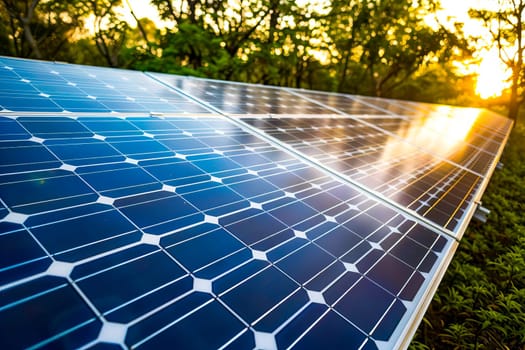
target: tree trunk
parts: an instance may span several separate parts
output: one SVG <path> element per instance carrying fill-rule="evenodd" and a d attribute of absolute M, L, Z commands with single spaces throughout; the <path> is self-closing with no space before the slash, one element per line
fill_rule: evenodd
<path fill-rule="evenodd" d="M 130 0 L 126 0 L 128 7 L 132 16 L 135 20 L 137 24 L 137 26 L 142 36 L 146 43 L 147 48 L 148 46 L 148 51 L 152 51 L 150 49 L 151 46 L 145 29 L 141 23 L 139 19 L 135 14 L 129 1 Z"/>
<path fill-rule="evenodd" d="M 29 23 L 29 21 L 27 21 L 27 18 L 24 18 L 22 24 L 23 22 L 23 29 L 25 37 L 30 47 L 35 58 L 40 59 L 42 59 L 42 55 L 38 47 L 38 45 L 32 34 Z"/>
<path fill-rule="evenodd" d="M 515 68 L 513 68 L 513 73 L 511 89 L 511 93 L 509 101 L 509 104 L 508 117 L 516 122 L 517 118 L 519 109 L 518 91 L 519 77 L 519 70 Z"/>
<path fill-rule="evenodd" d="M 351 52 L 351 48 L 346 54 L 344 60 L 343 68 L 342 69 L 342 73 L 339 79 L 337 88 L 337 92 L 343 92 L 344 86 L 345 80 L 346 82 L 346 77 L 349 63 Z"/>
<path fill-rule="evenodd" d="M 517 55 L 518 55 L 516 64 L 512 66 L 512 71 L 513 75 L 512 78 L 511 95 L 509 103 L 509 108 L 508 117 L 515 121 L 517 121 L 518 114 L 520 105 L 520 96 L 518 96 L 518 87 L 521 82 L 520 76 L 523 68 L 523 51 L 524 49 L 522 41 L 522 36 L 523 24 L 522 19 L 523 9 L 522 2 L 520 1 L 517 18 L 517 22 L 516 26 L 517 32 Z"/>

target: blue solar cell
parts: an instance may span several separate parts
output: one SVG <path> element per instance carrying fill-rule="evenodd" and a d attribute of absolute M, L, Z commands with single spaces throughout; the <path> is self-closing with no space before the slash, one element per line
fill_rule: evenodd
<path fill-rule="evenodd" d="M 287 228 L 284 224 L 274 217 L 261 211 L 258 215 L 254 215 L 248 218 L 226 226 L 229 231 L 246 244 L 250 245 L 265 238 L 273 235 Z"/>
<path fill-rule="evenodd" d="M 344 226 L 353 232 L 357 234 L 363 238 L 367 237 L 368 235 L 374 232 L 382 226 L 382 223 L 372 217 L 368 215 L 363 213 L 363 214 L 357 216 L 353 218 L 349 221 L 344 224 Z"/>
<path fill-rule="evenodd" d="M 138 256 L 130 261 L 107 270 L 84 278 L 77 282 L 79 287 L 90 299 L 101 312 L 107 312 L 149 292 L 184 276 L 185 272 L 180 266 L 161 251 L 157 251 L 143 256 Z M 134 278 L 137 276 L 142 276 L 139 278 Z M 99 287 L 104 285 L 104 289 Z"/>
<path fill-rule="evenodd" d="M 78 118 L 78 121 L 84 125 L 90 130 L 98 135 L 105 137 L 113 136 L 136 135 L 143 135 L 143 131 L 140 130 L 131 123 L 123 120 L 119 118 L 111 117 L 102 117 L 98 118 Z"/>
<path fill-rule="evenodd" d="M 97 334 L 100 328 L 100 322 L 96 319 L 95 315 L 76 292 L 72 286 L 68 285 L 64 279 L 48 277 L 42 278 L 0 293 L 0 300 L 5 301 L 11 299 L 10 294 L 17 293 L 16 299 L 1 304 L 0 315 L 0 327 L 2 331 L 2 337 L 0 337 L 0 344 L 2 348 L 24 348 L 36 345 L 41 346 L 68 348 L 78 347 Z M 31 324 L 31 332 L 27 331 L 27 326 Z"/>
<path fill-rule="evenodd" d="M 271 214 L 281 221 L 290 226 L 292 226 L 300 222 L 308 219 L 316 215 L 317 213 L 314 209 L 301 202 L 297 201 L 270 211 Z"/>
<path fill-rule="evenodd" d="M 29 133 L 16 121 L 13 119 L 6 118 L 4 117 L 0 117 L 0 130 L 2 130 L 2 134 L 0 136 L 0 141 L 21 140 L 25 140 L 31 137 Z"/>
<path fill-rule="evenodd" d="M 152 349 L 156 349 L 165 347 L 205 349 L 210 349 L 219 348 L 230 342 L 231 339 L 236 337 L 243 329 L 244 325 L 236 318 L 222 305 L 213 299 L 180 321 L 172 325 L 157 336 L 142 344 L 141 343 L 139 348 Z"/>
<path fill-rule="evenodd" d="M 277 262 L 276 265 L 278 267 L 289 276 L 301 284 L 303 284 L 312 278 L 334 262 L 333 256 L 329 255 L 327 252 L 312 244 L 309 244 L 302 247 L 288 256 Z"/>
<path fill-rule="evenodd" d="M 115 202 L 116 207 L 130 219 L 135 224 L 146 232 L 156 234 L 169 232 L 178 228 L 181 228 L 190 224 L 202 221 L 203 216 L 198 210 L 176 194 L 164 191 L 159 191 L 147 194 L 143 194 L 125 199 L 120 199 Z"/>
<path fill-rule="evenodd" d="M 140 321 L 130 327 L 126 338 L 126 342 L 131 345 L 137 344 L 162 329 L 174 324 L 174 323 L 185 315 L 211 301 L 212 297 L 204 293 L 191 293 L 178 299 L 171 298 L 171 302 L 167 306 L 151 316 Z M 182 295 L 184 293 L 177 293 L 176 296 Z"/>
<path fill-rule="evenodd" d="M 124 155 L 131 158 L 141 160 L 139 159 L 166 157 L 173 156 L 174 153 L 160 143 L 145 136 L 131 136 L 129 137 L 116 137 L 108 138 L 109 144 Z"/>
<path fill-rule="evenodd" d="M 294 292 L 299 290 L 299 285 L 287 277 L 281 272 L 274 267 L 268 266 L 257 273 L 239 285 L 221 295 L 221 299 L 246 321 L 251 323 L 257 320 L 282 302 L 287 303 L 292 301 L 288 299 L 291 294 L 293 299 Z M 304 305 L 308 301 L 303 295 Z M 291 314 L 299 310 L 299 306 Z"/>
<path fill-rule="evenodd" d="M 424 282 L 424 278 L 422 274 L 418 273 L 414 273 L 408 281 L 406 285 L 404 287 L 399 295 L 400 299 L 413 301 L 416 295 L 419 291 L 421 286 Z"/>
<path fill-rule="evenodd" d="M 4 253 L 0 255 L 0 268 L 3 269 L 46 256 L 45 253 L 34 239 L 30 235 L 26 230 L 21 229 L 10 233 L 4 234 L 0 236 L 0 246 L 4 252 Z M 11 251 L 6 251 L 7 247 L 9 247 Z"/>
<path fill-rule="evenodd" d="M 140 164 L 151 174 L 168 185 L 177 186 L 201 182 L 211 179 L 209 174 L 195 166 L 196 163 L 180 159 L 164 159 L 162 160 L 144 161 Z"/>
<path fill-rule="evenodd" d="M 31 214 L 95 201 L 98 196 L 91 189 L 74 174 L 70 172 L 62 170 L 49 171 L 26 173 L 0 176 L 0 195 L 6 204 L 11 207 L 14 211 L 26 214 Z"/>
<path fill-rule="evenodd" d="M 394 296 L 366 278 L 363 278 L 357 282 L 353 288 L 338 301 L 334 304 L 334 309 L 340 313 L 365 332 L 370 333 L 374 330 L 383 316 L 388 313 L 392 305 L 401 304 Z M 406 308 L 402 307 L 403 313 L 406 312 Z M 375 301 L 373 303 L 369 302 L 371 300 Z"/>
<path fill-rule="evenodd" d="M 204 191 L 189 193 L 184 195 L 182 197 L 192 204 L 197 208 L 202 211 L 239 202 L 243 201 L 243 197 L 237 194 L 225 186 L 216 186 L 218 187 L 211 188 Z M 246 202 L 246 207 L 248 207 L 250 203 Z"/>
<path fill-rule="evenodd" d="M 127 234 L 132 234 L 136 232 L 136 227 L 131 224 L 128 220 L 115 210 L 107 210 L 86 214 L 80 217 L 64 218 L 60 221 L 50 223 L 46 225 L 32 227 L 30 230 L 49 253 L 56 254 L 67 251 L 71 257 L 71 250 L 76 249 L 80 251 L 76 253 L 83 257 L 93 256 L 101 250 L 96 246 L 103 245 L 107 239 Z M 113 245 L 111 248 L 116 249 L 118 246 Z"/>
<path fill-rule="evenodd" d="M 320 318 L 315 320 L 313 329 L 300 339 L 295 348 L 302 349 L 315 349 L 326 348 L 341 349 L 345 348 L 354 349 L 358 349 L 366 340 L 366 335 L 347 322 L 339 315 L 331 311 L 327 311 Z M 328 333 L 332 336 L 327 336 Z"/>
<path fill-rule="evenodd" d="M 276 193 L 276 196 L 281 197 L 284 193 L 278 189 L 280 188 L 274 186 L 263 179 L 257 178 L 251 176 L 244 181 L 233 183 L 229 185 L 233 190 L 245 197 L 250 198 L 256 197 L 260 195 L 272 193 Z"/>
<path fill-rule="evenodd" d="M 51 262 L 46 253 L 28 231 L 19 226 L 15 229 L 11 228 L 12 232 L 8 232 L 0 235 L 0 283 L 5 284 L 45 271 Z"/>
<path fill-rule="evenodd" d="M 124 156 L 108 144 L 97 139 L 87 139 L 76 139 L 48 140 L 45 144 L 50 151 L 63 161 L 63 162 L 73 166 L 78 166 L 96 164 L 122 162 L 125 158 Z"/>
<path fill-rule="evenodd" d="M 187 155 L 198 153 L 207 153 L 212 151 L 208 146 L 196 139 L 188 137 L 181 135 L 181 136 L 166 138 L 160 137 L 158 138 L 159 142 L 175 152 L 183 152 Z"/>
<path fill-rule="evenodd" d="M 372 333 L 372 337 L 377 340 L 386 341 L 390 339 L 392 334 L 395 329 L 396 320 L 398 320 L 406 313 L 406 309 L 404 305 L 397 299 L 391 306 L 385 315 L 383 319 L 379 322 L 378 326 Z M 370 341 L 368 343 L 368 348 L 376 348 L 375 344 Z"/>
<path fill-rule="evenodd" d="M 421 245 L 413 241 L 412 239 L 407 238 L 402 240 L 393 247 L 390 251 L 390 253 L 413 268 L 417 268 L 427 253 L 429 253 L 427 249 Z M 423 272 L 428 272 L 427 270 Z"/>
<path fill-rule="evenodd" d="M 0 146 L 0 170 L 2 174 L 30 171 L 34 171 L 46 169 L 54 169 L 59 168 L 62 164 L 59 160 L 42 145 L 37 142 L 27 141 L 19 141 L 17 142 L 3 142 Z"/>
<path fill-rule="evenodd" d="M 241 242 L 237 240 L 228 232 L 219 228 L 217 228 L 212 231 L 167 248 L 166 251 L 190 270 L 196 270 L 238 251 L 246 247 Z M 198 251 L 203 253 L 199 254 L 194 253 Z"/>
<path fill-rule="evenodd" d="M 162 185 L 156 179 L 141 168 L 135 165 L 126 163 L 118 163 L 114 164 L 109 164 L 101 166 L 90 166 L 79 169 L 78 173 L 85 182 L 101 195 L 114 198 L 122 197 L 140 193 L 144 193 L 161 189 Z"/>
<path fill-rule="evenodd" d="M 413 274 L 419 274 L 414 269 L 395 258 L 387 254 L 385 255 L 372 267 L 367 275 L 370 279 L 394 295 L 397 295 L 409 280 Z"/>
<path fill-rule="evenodd" d="M 0 104 L 5 110 L 14 111 L 36 112 L 40 111 L 53 112 L 61 112 L 65 110 L 62 108 L 53 101 L 46 97 L 41 97 L 38 95 L 30 95 L 28 96 L 0 96 Z"/>
<path fill-rule="evenodd" d="M 123 113 L 130 112 L 137 112 L 141 113 L 154 112 L 157 110 L 151 110 L 140 104 L 129 101 L 125 99 L 121 101 L 102 98 L 99 98 L 100 104 L 106 107 L 107 110 L 112 111 L 118 111 Z M 84 108 L 81 105 L 80 108 Z"/>
<path fill-rule="evenodd" d="M 347 229 L 343 227 L 336 227 L 332 230 L 329 230 L 322 236 L 316 239 L 315 242 L 326 250 L 338 258 L 342 256 L 355 247 L 361 242 L 361 238 L 352 232 Z"/>
<path fill-rule="evenodd" d="M 17 121 L 34 136 L 44 138 L 50 138 L 89 137 L 93 135 L 74 120 L 64 117 L 54 116 L 56 117 L 49 117 L 31 118 L 21 117 L 17 118 Z"/>

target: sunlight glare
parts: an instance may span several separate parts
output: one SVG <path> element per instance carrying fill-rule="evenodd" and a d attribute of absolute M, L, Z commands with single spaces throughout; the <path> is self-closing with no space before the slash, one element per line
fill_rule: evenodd
<path fill-rule="evenodd" d="M 474 125 L 480 114 L 480 110 L 475 108 L 464 108 L 439 105 L 432 111 L 422 121 L 418 119 L 412 120 L 408 120 L 405 124 L 400 126 L 397 132 L 397 136 L 390 137 L 385 145 L 381 157 L 380 163 L 384 162 L 389 163 L 392 159 L 396 159 L 403 155 L 412 155 L 416 150 L 420 150 L 426 153 L 430 153 L 432 158 L 439 160 L 433 156 L 446 158 L 455 153 L 464 150 L 464 145 L 468 138 Z M 407 160 L 402 162 L 399 169 L 401 173 L 409 175 L 415 173 L 421 166 L 420 157 L 415 157 L 413 162 Z M 393 199 L 404 195 L 402 191 L 392 195 Z M 385 178 L 380 180 L 388 181 L 391 174 L 384 173 Z M 400 137 L 405 141 L 400 141 Z M 406 181 L 410 181 L 407 177 Z"/>
<path fill-rule="evenodd" d="M 476 87 L 476 92 L 481 98 L 485 99 L 500 96 L 505 89 L 509 86 L 508 77 L 509 79 L 509 72 L 500 60 L 498 56 L 497 50 L 492 50 L 487 52 L 486 52 L 478 69 L 478 77 Z"/>
<path fill-rule="evenodd" d="M 147 18 L 154 22 L 157 28 L 164 28 L 170 25 L 169 23 L 160 19 L 160 17 L 157 8 L 148 1 L 140 0 L 129 0 L 122 2 L 123 14 L 124 19 L 133 26 L 136 25 L 135 21 L 131 13 L 128 5 L 128 1 L 133 11 L 139 19 L 143 18 Z"/>

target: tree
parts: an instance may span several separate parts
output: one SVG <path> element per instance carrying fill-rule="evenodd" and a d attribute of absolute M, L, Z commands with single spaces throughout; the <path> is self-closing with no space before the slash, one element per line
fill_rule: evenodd
<path fill-rule="evenodd" d="M 494 41 L 498 47 L 500 58 L 505 65 L 510 68 L 512 72 L 510 97 L 508 106 L 508 117 L 516 121 L 519 109 L 524 100 L 525 82 L 525 69 L 523 59 L 525 48 L 524 34 L 525 26 L 523 22 L 525 13 L 525 0 L 498 0 L 498 8 L 496 11 L 488 10 L 480 10 L 472 9 L 470 12 L 471 17 L 479 19 L 483 22 L 485 26 L 490 32 Z"/>
<path fill-rule="evenodd" d="M 127 22 L 121 19 L 115 12 L 115 7 L 122 5 L 120 0 L 87 0 L 83 2 L 85 8 L 85 13 L 91 13 L 94 17 L 93 23 L 94 37 L 94 41 L 99 52 L 105 60 L 108 66 L 113 67 L 120 67 L 124 65 L 120 61 L 120 55 L 127 38 L 127 33 L 130 28 Z"/>
<path fill-rule="evenodd" d="M 29 57 L 41 59 L 69 59 L 68 45 L 71 37 L 82 28 L 81 18 L 83 14 L 78 9 L 78 0 L 57 1 L 35 0 L 1 0 L 2 17 L 8 20 L 9 25 L 2 24 L 3 29 L 7 29 L 10 43 L 8 47 L 11 55 L 21 57 Z"/>
<path fill-rule="evenodd" d="M 335 46 L 336 68 L 339 77 L 338 90 L 382 96 L 390 95 L 395 88 L 402 84 L 420 68 L 433 60 L 445 62 L 452 58 L 455 50 L 466 51 L 467 45 L 461 39 L 461 33 L 453 33 L 442 26 L 436 29 L 425 24 L 424 19 L 437 4 L 432 0 L 414 1 L 410 0 L 342 1 L 332 1 L 332 8 L 327 18 L 330 35 Z M 369 91 L 363 90 L 363 86 L 367 86 Z M 349 76 L 348 71 L 352 71 L 353 76 Z"/>
<path fill-rule="evenodd" d="M 275 0 L 206 1 L 190 0 L 175 2 L 168 0 L 153 0 L 162 18 L 173 22 L 173 27 L 168 30 L 160 41 L 163 49 L 162 57 L 180 66 L 187 67 L 197 73 L 224 79 L 241 79 L 253 82 L 262 82 L 268 84 L 284 84 L 283 77 L 292 85 L 299 85 L 307 69 L 311 32 L 298 22 L 304 23 L 300 7 L 289 1 Z M 304 30 L 300 35 L 298 30 Z"/>
<path fill-rule="evenodd" d="M 307 7 L 299 6 L 293 2 L 272 0 L 268 3 L 269 13 L 268 18 L 251 40 L 251 53 L 247 58 L 246 67 L 250 74 L 249 81 L 258 83 L 296 87 L 306 87 L 322 89 L 331 89 L 330 84 L 325 84 L 320 72 L 324 73 L 325 77 L 329 77 L 329 69 L 326 64 L 322 65 L 316 55 L 322 55 L 328 48 L 323 39 L 324 29 L 321 22 L 316 19 L 318 15 L 315 10 Z"/>

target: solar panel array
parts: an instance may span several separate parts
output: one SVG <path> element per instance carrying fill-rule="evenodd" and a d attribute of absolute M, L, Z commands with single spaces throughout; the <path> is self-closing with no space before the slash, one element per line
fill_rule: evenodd
<path fill-rule="evenodd" d="M 498 160 L 511 127 L 509 120 L 486 111 L 217 81 L 185 77 L 0 57 L 0 192 L 0 348 L 141 348 L 252 349 L 321 348 L 380 349 L 406 347 L 434 292 Z"/>

